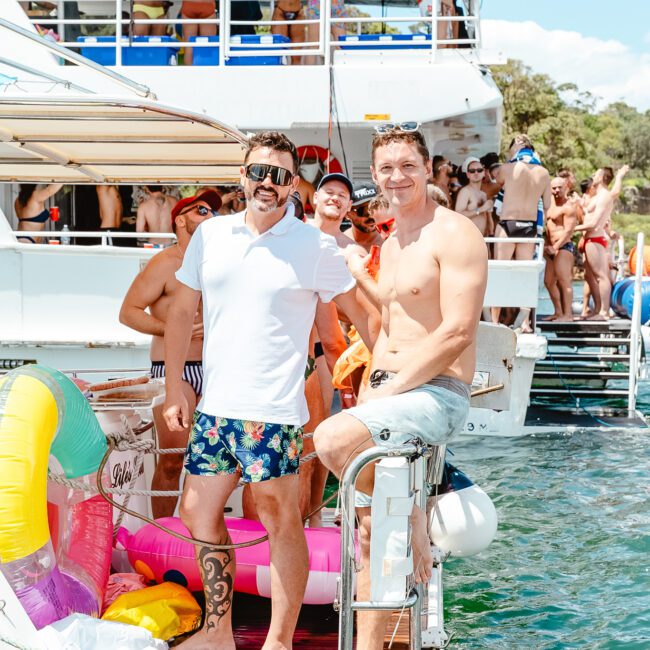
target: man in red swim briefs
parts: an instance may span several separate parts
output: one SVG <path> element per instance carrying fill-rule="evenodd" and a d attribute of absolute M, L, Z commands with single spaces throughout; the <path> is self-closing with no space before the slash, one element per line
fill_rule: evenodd
<path fill-rule="evenodd" d="M 608 250 L 609 242 L 605 235 L 605 229 L 611 218 L 616 197 L 620 191 L 623 176 L 628 172 L 628 167 L 624 166 L 617 171 L 615 184 L 610 192 L 609 186 L 615 176 L 611 167 L 603 167 L 596 172 L 593 178 L 593 186 L 595 190 L 595 194 L 587 206 L 583 223 L 576 227 L 576 232 L 584 231 L 584 244 L 585 262 L 589 271 L 586 275 L 595 305 L 594 313 L 587 318 L 591 320 L 609 320 L 610 298 L 612 287 L 609 269 L 609 257 Z"/>

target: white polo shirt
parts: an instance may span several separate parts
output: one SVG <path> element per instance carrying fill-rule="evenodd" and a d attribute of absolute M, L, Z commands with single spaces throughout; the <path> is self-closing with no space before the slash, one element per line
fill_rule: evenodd
<path fill-rule="evenodd" d="M 203 358 L 204 372 L 203 396 L 197 408 L 209 415 L 289 425 L 302 425 L 308 421 L 309 414 L 304 396 L 304 376 L 307 360 L 309 334 L 313 324 L 318 297 L 325 302 L 351 289 L 355 283 L 334 238 L 294 218 L 292 204 L 281 220 L 267 232 L 256 237 L 244 224 L 245 212 L 212 218 L 203 222 L 192 236 L 181 267 L 176 274 L 178 280 L 193 289 L 202 291 L 204 330 Z"/>

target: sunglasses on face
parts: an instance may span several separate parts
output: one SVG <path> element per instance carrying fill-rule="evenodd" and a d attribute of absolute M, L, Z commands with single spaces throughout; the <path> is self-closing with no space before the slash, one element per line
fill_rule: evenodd
<path fill-rule="evenodd" d="M 396 123 L 387 123 L 375 126 L 375 131 L 381 134 L 386 133 L 392 131 L 396 131 L 411 132 L 418 131 L 420 127 L 420 123 L 413 121 L 406 121 L 408 122 Z"/>
<path fill-rule="evenodd" d="M 384 222 L 375 225 L 376 230 L 381 233 L 387 234 L 391 232 L 394 222 L 394 218 Z"/>
<path fill-rule="evenodd" d="M 368 211 L 367 206 L 357 206 L 359 207 L 354 207 L 353 210 L 358 217 L 363 218 L 368 217 L 369 215 Z"/>
<path fill-rule="evenodd" d="M 286 186 L 290 184 L 294 174 L 288 170 L 284 168 L 266 164 L 251 163 L 245 169 L 245 173 L 247 178 L 255 182 L 263 182 L 267 176 L 270 176 L 272 184 L 279 186 Z"/>
<path fill-rule="evenodd" d="M 482 173 L 484 170 L 483 166 L 478 168 L 468 169 L 468 173 L 472 174 L 477 173 Z"/>
<path fill-rule="evenodd" d="M 177 216 L 181 216 L 189 213 L 195 210 L 200 216 L 204 217 L 210 215 L 215 216 L 219 213 L 215 210 L 202 205 L 195 205 L 181 213 Z"/>

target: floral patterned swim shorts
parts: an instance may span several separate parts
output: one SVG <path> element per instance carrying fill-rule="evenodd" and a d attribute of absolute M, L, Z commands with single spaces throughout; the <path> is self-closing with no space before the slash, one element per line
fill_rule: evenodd
<path fill-rule="evenodd" d="M 257 482 L 288 475 L 298 474 L 299 460 L 303 445 L 303 427 L 259 422 L 208 415 L 197 410 L 194 414 L 192 427 L 184 462 L 184 473 L 205 476 L 227 475 L 240 471 L 244 482 Z"/>

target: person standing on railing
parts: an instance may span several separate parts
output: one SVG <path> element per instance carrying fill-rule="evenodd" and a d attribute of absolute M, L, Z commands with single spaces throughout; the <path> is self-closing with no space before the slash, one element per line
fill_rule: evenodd
<path fill-rule="evenodd" d="M 431 174 L 429 150 L 417 123 L 380 125 L 372 143 L 372 175 L 382 194 L 389 202 L 397 227 L 381 248 L 381 267 L 377 287 L 382 313 L 381 330 L 374 349 L 368 389 L 361 393 L 358 405 L 326 420 L 317 428 L 314 439 L 317 452 L 327 467 L 340 477 L 349 462 L 362 452 L 377 445 L 399 446 L 416 436 L 429 445 L 443 444 L 462 430 L 469 408 L 470 388 L 476 364 L 476 337 L 487 280 L 487 249 L 479 232 L 465 217 L 435 203 L 427 194 L 427 181 Z M 374 487 L 374 468 L 370 465 L 360 473 L 356 485 L 362 570 L 357 583 L 359 600 L 370 600 L 370 568 L 369 564 L 371 495 Z M 426 513 L 414 506 L 411 517 L 411 541 L 414 578 L 419 583 L 429 582 L 433 567 Z M 381 650 L 390 611 L 359 612 L 357 646 L 366 650 Z"/>
<path fill-rule="evenodd" d="M 167 12 L 172 3 L 167 0 L 139 0 L 133 4 L 133 20 L 154 20 L 167 18 Z M 134 36 L 161 36 L 167 34 L 168 28 L 168 24 L 140 24 L 134 23 L 133 28 L 133 32 Z"/>
<path fill-rule="evenodd" d="M 213 0 L 183 0 L 181 12 L 182 19 L 216 19 L 216 2 Z M 183 37 L 183 41 L 189 41 L 191 37 L 202 36 L 215 36 L 218 32 L 217 25 L 213 23 L 184 23 L 182 31 Z M 193 65 L 193 48 L 185 45 L 184 54 L 184 61 L 185 65 Z"/>
<path fill-rule="evenodd" d="M 177 236 L 177 243 L 154 256 L 134 280 L 125 297 L 119 315 L 120 322 L 135 330 L 152 336 L 150 358 L 152 363 L 151 376 L 157 378 L 165 378 L 164 347 L 164 334 L 169 306 L 180 286 L 174 275 L 181 266 L 184 254 L 192 236 L 202 222 L 216 215 L 222 203 L 217 192 L 211 191 L 183 199 L 176 204 L 172 212 L 173 230 Z M 195 407 L 202 394 L 203 372 L 202 363 L 203 331 L 202 308 L 200 304 L 193 319 L 191 339 L 182 373 L 181 388 L 189 406 Z M 152 481 L 152 490 L 168 491 L 178 490 L 183 458 L 182 454 L 162 454 L 158 457 Z M 186 446 L 189 434 L 189 426 L 182 431 L 173 431 L 169 429 L 162 413 L 162 405 L 153 409 L 158 446 L 161 450 Z M 152 513 L 154 518 L 173 516 L 178 497 L 152 497 Z"/>

